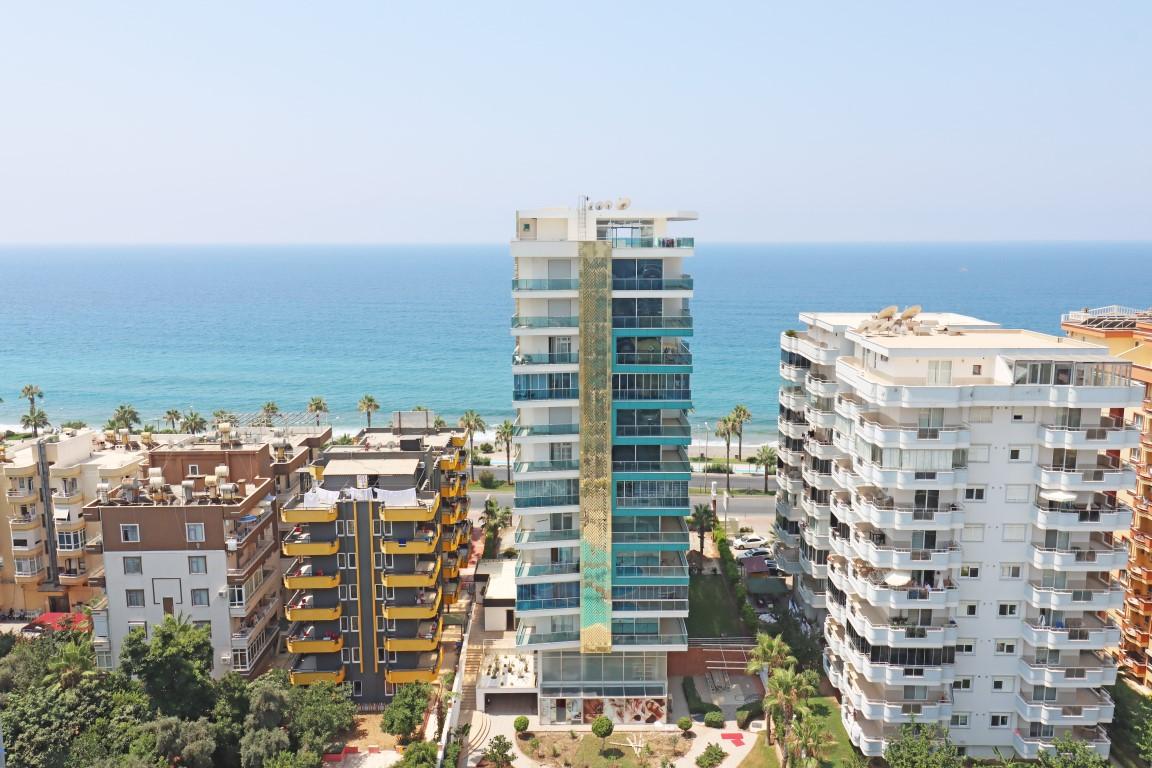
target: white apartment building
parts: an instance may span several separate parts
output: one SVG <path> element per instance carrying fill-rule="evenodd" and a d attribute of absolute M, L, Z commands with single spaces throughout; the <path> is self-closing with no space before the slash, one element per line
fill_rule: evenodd
<path fill-rule="evenodd" d="M 514 455 L 516 543 L 521 555 L 515 569 L 517 648 L 535 655 L 539 715 L 543 723 L 588 723 L 600 713 L 626 724 L 667 722 L 667 653 L 687 650 L 688 576 L 688 463 L 692 318 L 688 308 L 693 284 L 684 267 L 694 251 L 694 239 L 672 235 L 670 225 L 697 218 L 690 212 L 633 210 L 627 203 L 581 203 L 577 207 L 519 210 L 514 241 L 513 400 L 518 413 Z"/>
<path fill-rule="evenodd" d="M 1133 514 L 1115 495 L 1134 484 L 1134 471 L 1119 459 L 1139 435 L 1111 417 L 1140 403 L 1143 391 L 1130 381 L 1130 364 L 1109 356 L 1105 347 L 1024 330 L 1008 330 L 971 317 L 924 313 L 914 308 L 878 313 L 802 313 L 803 330 L 781 335 L 780 458 L 777 521 L 783 567 L 795 574 L 795 591 L 811 616 L 825 616 L 825 669 L 842 696 L 842 717 L 851 739 L 866 755 L 879 756 L 903 722 L 937 722 L 949 727 L 954 742 L 973 757 L 993 757 L 995 749 L 1034 759 L 1058 737 L 1069 733 L 1107 756 L 1109 744 L 1101 724 L 1111 721 L 1114 706 L 1104 688 L 1116 681 L 1116 664 L 1101 651 L 1117 643 L 1119 634 L 1106 613 L 1121 606 L 1124 589 L 1109 574 L 1125 566 L 1126 552 L 1113 533 L 1127 529 Z"/>

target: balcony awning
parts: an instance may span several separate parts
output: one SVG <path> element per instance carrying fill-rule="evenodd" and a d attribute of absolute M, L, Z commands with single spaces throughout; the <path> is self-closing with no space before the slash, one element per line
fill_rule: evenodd
<path fill-rule="evenodd" d="M 1042 499 L 1058 503 L 1065 503 L 1075 501 L 1076 495 L 1067 491 L 1053 490 L 1045 490 L 1039 494 Z"/>
<path fill-rule="evenodd" d="M 901 587 L 909 584 L 912 580 L 912 575 L 905 572 L 893 571 L 886 576 L 884 581 L 887 585 L 895 587 Z"/>
<path fill-rule="evenodd" d="M 69 509 L 53 508 L 53 516 L 54 520 L 59 521 L 67 521 L 70 516 Z"/>

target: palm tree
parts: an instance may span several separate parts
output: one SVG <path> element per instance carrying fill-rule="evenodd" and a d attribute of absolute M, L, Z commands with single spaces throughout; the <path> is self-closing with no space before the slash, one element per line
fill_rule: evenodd
<path fill-rule="evenodd" d="M 793 668 L 797 663 L 790 647 L 780 634 L 776 636 L 761 632 L 757 634 L 755 647 L 749 651 L 749 659 L 746 672 L 751 675 L 758 674 L 764 669 L 773 670 L 777 668 Z"/>
<path fill-rule="evenodd" d="M 365 394 L 359 401 L 357 407 L 359 411 L 366 414 L 367 422 L 367 429 L 371 429 L 372 414 L 381 408 L 373 395 Z"/>
<path fill-rule="evenodd" d="M 323 397 L 317 396 L 313 396 L 310 400 L 307 406 L 307 411 L 315 415 L 316 426 L 320 427 L 321 418 L 321 414 L 327 414 L 329 409 Z"/>
<path fill-rule="evenodd" d="M 736 424 L 731 416 L 724 416 L 718 420 L 715 433 L 716 436 L 724 440 L 726 451 L 726 491 L 730 494 L 731 488 L 730 484 L 731 474 L 731 454 L 730 450 L 732 437 L 737 433 Z"/>
<path fill-rule="evenodd" d="M 829 746 L 835 740 L 824 724 L 812 716 L 806 716 L 794 725 L 785 752 L 796 759 L 798 764 L 802 768 L 819 768 Z"/>
<path fill-rule="evenodd" d="M 441 430 L 447 427 L 448 425 L 445 419 L 441 416 L 437 415 L 434 420 L 433 424 L 433 428 L 437 430 Z"/>
<path fill-rule="evenodd" d="M 165 412 L 163 419 L 169 424 L 170 429 L 175 430 L 182 417 L 182 413 L 177 409 L 170 409 Z"/>
<path fill-rule="evenodd" d="M 752 414 L 744 404 L 738 404 L 733 409 L 729 415 L 735 426 L 735 431 L 738 438 L 738 449 L 737 456 L 738 460 L 743 456 L 742 447 L 742 441 L 743 425 L 752 420 Z"/>
<path fill-rule="evenodd" d="M 38 436 L 38 428 L 36 424 L 38 420 L 36 417 L 37 410 L 36 399 L 43 399 L 44 395 L 41 389 L 36 384 L 27 384 L 21 390 L 20 397 L 29 401 L 29 417 L 28 423 L 33 430 L 33 437 Z M 26 423 L 22 418 L 22 424 Z"/>
<path fill-rule="evenodd" d="M 709 529 L 714 526 L 716 517 L 713 509 L 711 505 L 707 503 L 696 503 L 689 518 L 691 525 L 696 528 L 699 535 L 700 543 L 700 553 L 702 559 L 704 555 L 705 532 Z"/>
<path fill-rule="evenodd" d="M 764 493 L 768 494 L 768 480 L 770 467 L 775 467 L 777 460 L 776 449 L 769 445 L 765 444 L 760 447 L 758 451 L 750 460 L 755 465 L 763 467 L 764 475 Z"/>
<path fill-rule="evenodd" d="M 212 417 L 213 423 L 217 425 L 224 423 L 236 424 L 238 420 L 235 414 L 226 409 L 219 409 L 213 412 Z"/>
<path fill-rule="evenodd" d="M 117 406 L 117 407 L 106 425 L 106 428 L 117 429 L 125 428 L 130 429 L 134 426 L 142 423 L 138 411 L 130 404 L 124 403 Z"/>
<path fill-rule="evenodd" d="M 28 414 L 21 415 L 21 425 L 23 429 L 31 429 L 35 437 L 38 433 L 38 429 L 45 428 L 51 426 L 44 410 L 39 408 Z"/>
<path fill-rule="evenodd" d="M 480 521 L 483 527 L 485 538 L 489 540 L 498 540 L 501 532 L 511 524 L 512 515 L 510 506 L 501 507 L 495 499 L 488 499 L 485 503 L 485 507 L 481 515 Z"/>
<path fill-rule="evenodd" d="M 267 401 L 261 408 L 263 419 L 263 424 L 266 426 L 273 426 L 273 419 L 279 412 L 279 406 L 273 401 Z"/>
<path fill-rule="evenodd" d="M 516 429 L 514 424 L 509 420 L 504 420 L 501 424 L 497 426 L 495 433 L 495 440 L 497 447 L 503 447 L 506 453 L 507 473 L 507 481 L 510 486 L 512 483 L 512 467 L 510 457 L 512 447 L 512 443 Z"/>
<path fill-rule="evenodd" d="M 782 742 L 788 744 L 796 708 L 804 701 L 817 692 L 809 675 L 799 672 L 791 668 L 783 667 L 774 670 L 768 680 L 767 693 L 764 702 L 764 708 L 769 718 L 774 713 L 780 713 L 782 731 L 779 735 Z"/>
<path fill-rule="evenodd" d="M 85 679 L 96 675 L 94 652 L 91 645 L 81 640 L 72 640 L 63 644 L 58 648 L 55 658 L 48 663 L 47 672 L 43 681 L 45 685 L 55 685 L 63 689 L 73 688 Z"/>
<path fill-rule="evenodd" d="M 190 411 L 182 416 L 182 430 L 194 435 L 204 431 L 207 427 L 207 422 L 198 412 Z"/>
<path fill-rule="evenodd" d="M 466 411 L 461 417 L 458 423 L 458 426 L 468 431 L 469 445 L 469 457 L 474 456 L 474 450 L 473 446 L 475 432 L 482 432 L 487 429 L 487 425 L 484 419 L 475 411 L 470 409 Z M 471 479 L 475 481 L 475 463 L 470 461 Z"/>

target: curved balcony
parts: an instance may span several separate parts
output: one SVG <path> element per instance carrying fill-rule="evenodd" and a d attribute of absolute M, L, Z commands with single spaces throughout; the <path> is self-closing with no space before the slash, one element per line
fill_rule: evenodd
<path fill-rule="evenodd" d="M 290 564 L 283 577 L 284 587 L 288 589 L 327 589 L 339 587 L 341 583 L 341 575 L 338 571 L 330 574 L 326 574 L 315 570 L 310 562 L 304 562 L 299 559 Z"/>
<path fill-rule="evenodd" d="M 384 586 L 393 588 L 400 587 L 408 587 L 425 588 L 434 586 L 439 579 L 442 567 L 440 557 L 433 560 L 417 560 L 414 571 L 406 572 L 398 572 L 394 570 L 385 570 L 381 577 Z"/>
<path fill-rule="evenodd" d="M 962 551 L 960 546 L 956 545 L 939 546 L 934 548 L 916 548 L 879 544 L 857 533 L 853 538 L 853 547 L 857 556 L 865 560 L 873 567 L 904 571 L 921 570 L 942 570 L 958 567 L 962 559 Z"/>
<path fill-rule="evenodd" d="M 9 517 L 9 523 L 11 531 L 32 531 L 43 527 L 42 519 L 40 515 L 21 516 L 18 515 Z"/>
<path fill-rule="evenodd" d="M 836 419 L 836 413 L 832 410 L 822 410 L 810 404 L 806 404 L 804 410 L 805 418 L 812 427 L 823 429 L 830 429 L 835 425 Z"/>
<path fill-rule="evenodd" d="M 438 619 L 420 622 L 417 628 L 417 633 L 415 637 L 397 637 L 389 635 L 386 640 L 386 649 L 391 652 L 425 652 L 437 650 L 442 640 L 443 619 Z"/>
<path fill-rule="evenodd" d="M 1057 746 L 1055 738 L 1032 737 L 1018 729 L 1013 734 L 1013 748 L 1022 759 L 1031 760 L 1037 760 L 1042 752 L 1053 752 Z M 1069 736 L 1075 740 L 1086 745 L 1097 755 L 1106 759 L 1110 753 L 1110 742 L 1104 729 L 1097 727 L 1080 728 L 1076 727 L 1069 731 L 1056 734 L 1058 736 Z"/>
<path fill-rule="evenodd" d="M 824 460 L 832 460 L 840 457 L 842 452 L 831 439 L 823 440 L 813 436 L 807 436 L 805 440 L 805 449 L 813 458 Z"/>
<path fill-rule="evenodd" d="M 1054 626 L 1040 623 L 1037 619 L 1026 619 L 1022 625 L 1022 637 L 1029 645 L 1060 650 L 1100 650 L 1117 646 L 1120 641 L 1121 630 L 1115 625 L 1090 616 L 1076 621 L 1074 626 L 1069 622 Z"/>
<path fill-rule="evenodd" d="M 433 652 L 420 654 L 415 668 L 406 669 L 397 669 L 389 667 L 386 672 L 386 680 L 393 684 L 403 684 L 421 682 L 436 682 L 442 664 L 442 651 Z"/>
<path fill-rule="evenodd" d="M 802 387 L 785 387 L 779 391 L 778 401 L 780 405 L 797 412 L 802 411 L 806 403 L 806 398 L 805 393 Z"/>
<path fill-rule="evenodd" d="M 781 348 L 801 355 L 816 365 L 833 365 L 839 354 L 839 349 L 817 340 L 804 333 L 798 333 L 790 338 L 786 333 L 781 335 Z"/>
<path fill-rule="evenodd" d="M 1061 490 L 1069 492 L 1084 491 L 1115 491 L 1124 490 L 1134 486 L 1136 478 L 1134 469 L 1112 457 L 1101 457 L 1094 466 L 1071 468 L 1055 465 L 1044 465 L 1036 468 L 1035 483 L 1043 488 Z"/>
<path fill-rule="evenodd" d="M 838 489 L 838 485 L 832 475 L 831 470 L 826 473 L 819 472 L 814 468 L 804 465 L 801 471 L 802 479 L 809 485 L 818 490 L 833 490 Z"/>
<path fill-rule="evenodd" d="M 847 573 L 841 567 L 829 566 L 828 577 L 833 584 L 846 593 L 856 595 L 874 606 L 900 610 L 957 608 L 959 604 L 959 590 L 954 587 L 929 587 L 915 584 L 896 588 L 886 585 L 883 581 L 883 571 L 871 577 L 877 580 L 866 579 L 855 572 Z"/>
<path fill-rule="evenodd" d="M 1128 561 L 1128 553 L 1125 547 L 1112 547 L 1099 544 L 1087 545 L 1083 548 L 1059 549 L 1049 549 L 1034 544 L 1032 548 L 1032 565 L 1037 568 L 1054 569 L 1065 571 L 1090 571 L 1094 572 L 1118 570 L 1124 568 Z"/>
<path fill-rule="evenodd" d="M 778 488 L 785 493 L 799 494 L 802 489 L 802 473 L 796 470 L 785 472 L 777 472 L 776 477 Z"/>
<path fill-rule="evenodd" d="M 1098 688 L 1115 684 L 1117 676 L 1117 666 L 1110 658 L 1090 652 L 1084 652 L 1074 657 L 1070 654 L 1063 654 L 1058 664 L 1039 662 L 1034 658 L 1027 656 L 1020 658 L 1018 665 L 1018 674 L 1027 685 L 1061 688 Z"/>
<path fill-rule="evenodd" d="M 36 500 L 37 492 L 33 487 L 13 487 L 6 490 L 6 496 L 9 502 L 16 504 L 27 502 L 31 502 Z"/>
<path fill-rule="evenodd" d="M 291 653 L 336 653 L 344 648 L 344 637 L 337 633 L 332 637 L 322 638 L 305 635 L 290 636 L 287 640 L 287 650 Z"/>
<path fill-rule="evenodd" d="M 16 583 L 23 584 L 39 584 L 45 582 L 47 571 L 43 566 L 40 570 L 31 573 L 27 572 L 15 572 L 14 577 Z"/>
<path fill-rule="evenodd" d="M 852 506 L 852 516 L 848 519 L 853 519 L 870 524 L 875 527 L 890 530 L 903 531 L 942 530 L 962 528 L 964 520 L 963 507 L 959 504 L 951 504 L 933 507 L 898 506 L 882 504 L 868 497 L 858 496 Z"/>
<path fill-rule="evenodd" d="M 344 667 L 340 667 L 335 670 L 320 670 L 292 669 L 289 673 L 290 681 L 292 685 L 307 685 L 319 682 L 341 683 L 345 680 L 346 671 Z"/>
<path fill-rule="evenodd" d="M 334 522 L 338 516 L 337 506 L 333 505 L 321 508 L 289 508 L 281 509 L 280 514 L 281 521 L 287 524 L 310 523 L 327 523 Z"/>
<path fill-rule="evenodd" d="M 804 381 L 805 388 L 809 394 L 817 397 L 834 398 L 837 393 L 838 384 L 835 378 L 823 376 L 819 374 L 814 374 L 809 371 L 806 374 Z"/>
<path fill-rule="evenodd" d="M 779 369 L 780 376 L 783 380 L 800 385 L 804 384 L 808 369 L 781 362 Z"/>
<path fill-rule="evenodd" d="M 1082 425 L 1073 427 L 1048 424 L 1041 424 L 1038 431 L 1041 442 L 1047 448 L 1061 448 L 1071 450 L 1123 450 L 1137 447 L 1140 442 L 1140 432 L 1139 428 L 1122 420 L 1103 416 L 1095 426 Z"/>
<path fill-rule="evenodd" d="M 894 647 L 932 648 L 955 644 L 958 636 L 958 628 L 955 621 L 946 618 L 934 620 L 931 625 L 909 625 L 905 622 L 901 623 L 898 617 L 891 617 L 887 623 L 879 621 L 875 622 L 858 609 L 850 605 L 846 612 L 846 619 L 862 637 L 872 644 Z"/>
<path fill-rule="evenodd" d="M 1031 582 L 1028 598 L 1028 602 L 1035 607 L 1059 610 L 1073 610 L 1096 611 L 1118 610 L 1124 605 L 1124 593 L 1120 583 L 1109 584 L 1095 579 L 1082 588 L 1058 588 L 1046 587 Z"/>
<path fill-rule="evenodd" d="M 1131 526 L 1133 510 L 1124 504 L 1113 507 L 1089 507 L 1060 508 L 1056 506 L 1035 505 L 1033 515 L 1033 523 L 1044 530 L 1075 531 L 1104 531 L 1108 532 L 1126 530 Z"/>
<path fill-rule="evenodd" d="M 865 693 L 858 685 L 849 683 L 843 687 L 842 694 L 852 707 L 869 720 L 886 723 L 948 723 L 952 713 L 953 705 L 947 694 L 938 695 L 935 702 L 883 698 L 883 690 L 877 691 L 872 685 L 873 691 Z"/>
<path fill-rule="evenodd" d="M 882 467 L 871 462 L 859 461 L 855 463 L 855 473 L 859 476 L 861 483 L 891 489 L 905 490 L 938 489 L 961 489 L 967 485 L 967 468 L 956 468 L 945 470 L 920 470 Z"/>
<path fill-rule="evenodd" d="M 25 557 L 44 553 L 46 544 L 44 539 L 39 540 L 21 545 L 16 544 L 15 539 L 12 543 L 11 548 L 15 557 Z M 82 545 L 76 549 L 82 549 Z"/>
<path fill-rule="evenodd" d="M 909 667 L 903 665 L 875 663 L 854 648 L 847 642 L 841 642 L 839 646 L 842 653 L 836 650 L 836 646 L 830 642 L 830 647 L 836 652 L 851 663 L 864 679 L 871 683 L 889 686 L 936 686 L 949 684 L 955 678 L 955 670 L 952 664 L 929 665 Z M 836 636 L 833 632 L 829 640 Z"/>
<path fill-rule="evenodd" d="M 781 435 L 797 440 L 802 440 L 806 435 L 810 428 L 806 421 L 800 417 L 791 419 L 787 418 L 780 419 L 777 426 Z"/>
<path fill-rule="evenodd" d="M 290 557 L 319 556 L 336 554 L 339 549 L 339 541 L 335 540 L 327 541 L 314 541 L 310 532 L 302 531 L 292 531 L 286 535 L 282 541 L 281 551 L 283 555 Z"/>
<path fill-rule="evenodd" d="M 386 601 L 383 608 L 383 614 L 386 619 L 408 619 L 427 620 L 438 616 L 442 600 L 442 591 L 438 588 L 434 590 L 428 590 L 423 594 L 424 601 L 414 605 L 398 605 L 393 601 Z"/>
<path fill-rule="evenodd" d="M 382 551 L 387 554 L 431 554 L 438 551 L 440 542 L 440 533 L 437 529 L 418 531 L 412 537 L 386 536 L 382 537 L 380 545 Z"/>
<path fill-rule="evenodd" d="M 60 569 L 57 574 L 59 584 L 63 586 L 81 586 L 88 583 L 89 578 L 87 573 L 76 570 L 70 570 Z"/>
<path fill-rule="evenodd" d="M 80 516 L 75 519 L 59 519 L 55 520 L 55 525 L 57 532 L 73 532 L 85 530 L 87 520 Z M 61 548 L 57 546 L 58 550 Z"/>
<path fill-rule="evenodd" d="M 1113 700 L 1104 690 L 1080 689 L 1069 692 L 1063 692 L 1053 701 L 1029 701 L 1019 692 L 1015 698 L 1016 713 L 1025 720 L 1050 725 L 1094 725 L 1111 722 L 1115 711 Z"/>
<path fill-rule="evenodd" d="M 913 424 L 898 424 L 887 421 L 875 414 L 865 413 L 858 418 L 855 428 L 855 434 L 862 439 L 884 448 L 921 449 L 939 449 L 967 447 L 971 441 L 971 432 L 968 425 L 962 424 L 947 426 L 926 428 Z"/>

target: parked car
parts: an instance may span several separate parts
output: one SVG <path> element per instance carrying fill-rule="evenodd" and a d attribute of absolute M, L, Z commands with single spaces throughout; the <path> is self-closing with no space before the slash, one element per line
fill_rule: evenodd
<path fill-rule="evenodd" d="M 773 613 L 768 612 L 766 613 L 760 613 L 757 617 L 760 622 L 769 624 L 776 623 L 778 619 Z"/>
<path fill-rule="evenodd" d="M 761 547 L 768 543 L 768 538 L 757 534 L 747 534 L 733 541 L 734 548 L 742 550 Z"/>
<path fill-rule="evenodd" d="M 735 555 L 735 560 L 743 560 L 751 557 L 764 556 L 770 556 L 772 553 L 770 549 L 762 547 L 758 547 L 756 548 L 744 550 Z"/>

